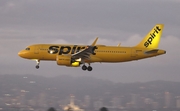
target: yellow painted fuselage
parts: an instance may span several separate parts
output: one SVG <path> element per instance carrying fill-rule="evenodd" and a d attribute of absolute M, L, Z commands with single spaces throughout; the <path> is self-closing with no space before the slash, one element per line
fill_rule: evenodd
<path fill-rule="evenodd" d="M 163 50 L 159 50 L 155 53 L 146 53 L 152 49 L 139 48 L 133 47 L 125 47 L 107 46 L 95 46 L 98 48 L 94 50 L 95 54 L 96 55 L 91 55 L 90 58 L 90 60 L 85 61 L 89 63 L 94 62 L 123 62 L 135 60 L 151 57 L 167 53 Z M 76 46 L 77 47 L 73 49 L 74 45 L 69 45 L 51 44 L 36 44 L 34 45 L 28 46 L 29 50 L 22 50 L 20 54 L 19 55 L 24 58 L 28 59 L 37 60 L 45 60 L 56 61 L 56 57 L 59 55 L 64 55 L 62 54 L 64 53 L 60 54 L 61 47 L 67 46 L 71 48 L 67 49 L 69 48 L 64 48 L 62 52 L 65 52 L 65 54 L 70 54 L 68 55 L 74 54 L 77 50 L 79 51 L 82 49 L 78 50 L 78 47 L 82 48 L 87 46 L 80 45 Z M 56 46 L 60 47 L 55 49 L 57 49 L 57 52 L 53 54 L 54 53 L 49 52 L 51 46 Z"/>
<path fill-rule="evenodd" d="M 36 44 L 28 46 L 26 49 L 19 52 L 18 55 L 23 58 L 34 60 L 38 61 L 37 62 L 36 68 L 38 69 L 39 68 L 39 64 L 41 60 L 54 61 L 56 61 L 58 65 L 62 65 L 66 66 L 77 67 L 83 64 L 82 69 L 85 70 L 92 71 L 92 66 L 91 68 L 90 63 L 97 62 L 112 62 L 110 63 L 123 62 L 137 60 L 151 57 L 160 55 L 166 53 L 166 51 L 158 49 L 158 45 L 162 34 L 162 32 L 164 25 L 162 24 L 156 24 L 151 30 L 142 40 L 139 44 L 133 47 L 121 47 L 120 45 L 116 46 L 114 46 L 96 45 L 98 38 L 96 38 L 92 44 L 88 46 L 86 45 L 77 45 L 57 44 Z M 88 67 L 84 64 L 87 63 L 90 65 Z"/>

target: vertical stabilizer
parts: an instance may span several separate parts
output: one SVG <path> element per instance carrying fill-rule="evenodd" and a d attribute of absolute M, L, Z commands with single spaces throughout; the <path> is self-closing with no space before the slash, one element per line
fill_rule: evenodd
<path fill-rule="evenodd" d="M 137 46 L 134 47 L 143 48 L 149 48 L 154 49 L 158 48 L 158 46 L 162 33 L 164 25 L 162 24 L 156 24 L 152 29 L 143 39 Z"/>

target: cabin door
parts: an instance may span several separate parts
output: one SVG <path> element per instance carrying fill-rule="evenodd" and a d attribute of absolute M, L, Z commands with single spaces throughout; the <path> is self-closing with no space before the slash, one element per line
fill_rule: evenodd
<path fill-rule="evenodd" d="M 35 54 L 39 54 L 40 48 L 40 46 L 35 46 L 34 54 L 35 52 Z"/>

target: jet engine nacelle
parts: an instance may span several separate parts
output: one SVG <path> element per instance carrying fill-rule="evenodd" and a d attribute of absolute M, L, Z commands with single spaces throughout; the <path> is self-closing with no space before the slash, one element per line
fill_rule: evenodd
<path fill-rule="evenodd" d="M 70 55 L 59 55 L 56 57 L 56 61 L 58 65 L 64 65 L 70 67 L 79 67 L 80 66 L 80 62 L 77 61 L 73 62 Z"/>

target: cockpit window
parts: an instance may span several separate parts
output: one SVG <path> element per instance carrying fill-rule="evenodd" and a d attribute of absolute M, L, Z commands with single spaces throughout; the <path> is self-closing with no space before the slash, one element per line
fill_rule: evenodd
<path fill-rule="evenodd" d="M 25 50 L 30 50 L 30 48 L 26 48 Z"/>

